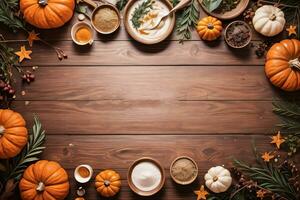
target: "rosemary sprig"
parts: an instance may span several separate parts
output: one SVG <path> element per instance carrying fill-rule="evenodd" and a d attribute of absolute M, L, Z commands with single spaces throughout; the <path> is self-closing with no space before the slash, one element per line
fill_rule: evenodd
<path fill-rule="evenodd" d="M 120 11 L 123 10 L 123 9 L 126 5 L 128 1 L 129 0 L 121 0 L 117 1 L 116 7 L 117 5 L 117 7 Z"/>
<path fill-rule="evenodd" d="M 134 28 L 138 29 L 141 25 L 141 23 L 140 19 L 144 16 L 149 12 L 150 12 L 150 9 L 152 9 L 152 6 L 154 2 L 153 0 L 146 0 L 137 7 L 135 9 L 132 15 L 131 21 L 134 27 Z"/>
<path fill-rule="evenodd" d="M 179 37 L 180 44 L 181 42 L 182 44 L 184 40 L 187 40 L 191 38 L 191 31 L 193 30 L 197 23 L 199 16 L 198 1 L 196 0 L 192 0 L 190 4 L 183 10 L 183 12 L 178 15 L 176 27 L 176 32 Z"/>
<path fill-rule="evenodd" d="M 42 129 L 42 125 L 38 118 L 34 115 L 34 124 L 32 130 L 32 134 L 29 135 L 29 139 L 27 145 L 19 155 L 11 160 L 10 161 L 10 167 L 9 165 L 10 170 L 8 174 L 8 179 L 15 179 L 16 181 L 20 180 L 21 177 L 24 171 L 31 163 L 36 161 L 39 160 L 39 156 L 43 151 L 45 148 L 43 145 L 45 138 L 45 130 Z"/>

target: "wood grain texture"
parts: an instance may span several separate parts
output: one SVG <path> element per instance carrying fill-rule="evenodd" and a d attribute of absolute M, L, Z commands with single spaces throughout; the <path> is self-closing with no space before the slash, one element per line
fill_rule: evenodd
<path fill-rule="evenodd" d="M 18 91 L 26 91 L 26 96 L 18 95 L 19 100 L 106 100 L 110 99 L 127 100 L 229 100 L 271 100 L 277 94 L 266 78 L 263 66 L 222 66 L 218 67 L 210 66 L 182 66 L 178 67 L 170 66 L 126 66 L 114 67 L 104 66 L 102 67 L 96 66 L 71 67 L 40 67 L 35 73 L 37 77 L 36 81 L 29 85 L 18 83 Z"/>
<path fill-rule="evenodd" d="M 54 45 L 64 50 L 68 56 L 68 59 L 59 62 L 55 52 L 50 49 L 46 46 L 41 44 L 37 44 L 33 46 L 32 60 L 23 62 L 24 65 L 49 65 L 53 66 L 68 65 L 76 66 L 93 65 L 135 65 L 155 65 L 159 66 L 166 65 L 246 65 L 259 65 L 263 66 L 265 60 L 257 58 L 251 47 L 243 49 L 243 51 L 230 49 L 227 45 L 218 41 L 207 43 L 199 41 L 187 41 L 183 45 L 176 42 L 167 41 L 154 45 L 143 45 L 133 41 L 110 41 L 106 42 L 100 41 L 95 41 L 93 45 L 89 47 L 81 47 L 77 46 L 70 41 L 62 41 L 58 42 L 53 42 Z M 20 44 L 14 46 L 19 48 Z"/>
<path fill-rule="evenodd" d="M 211 133 L 222 134 L 230 133 L 235 134 L 245 133 L 250 134 L 264 134 L 268 133 L 278 121 L 271 111 L 272 106 L 270 102 L 260 101 L 173 101 L 151 100 L 142 100 L 138 101 L 130 100 L 110 100 L 92 101 L 30 101 L 26 107 L 23 101 L 15 102 L 13 107 L 18 111 L 21 112 L 27 121 L 31 122 L 33 113 L 37 113 L 46 128 L 48 134 L 183 134 L 187 133 L 196 134 L 207 134 Z"/>

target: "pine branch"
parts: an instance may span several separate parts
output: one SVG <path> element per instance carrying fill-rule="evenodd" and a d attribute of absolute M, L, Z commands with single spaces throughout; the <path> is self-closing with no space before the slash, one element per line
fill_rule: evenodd
<path fill-rule="evenodd" d="M 289 200 L 293 200 L 297 199 L 297 194 L 294 188 L 289 184 L 288 177 L 285 177 L 285 173 L 281 173 L 281 171 L 271 163 L 267 163 L 258 167 L 251 167 L 244 163 L 240 161 L 236 160 L 234 160 L 234 165 L 252 180 L 256 182 L 261 187 L 274 193 L 276 193 L 282 197 L 283 197 Z"/>
<path fill-rule="evenodd" d="M 45 130 L 42 129 L 42 126 L 39 120 L 35 115 L 34 117 L 34 123 L 32 131 L 32 134 L 29 135 L 29 139 L 27 145 L 19 155 L 13 159 L 12 158 L 10 169 L 11 167 L 10 173 L 9 171 L 8 179 L 14 179 L 17 181 L 20 179 L 24 171 L 31 163 L 36 161 L 39 160 L 39 156 L 43 151 L 46 148 L 43 145 L 45 138 Z"/>
<path fill-rule="evenodd" d="M 177 19 L 176 30 L 177 34 L 179 37 L 180 43 L 183 43 L 184 40 L 187 40 L 191 38 L 191 32 L 195 27 L 197 24 L 199 17 L 198 1 L 196 0 L 192 0 L 190 4 L 184 9 L 182 13 L 179 14 Z"/>
<path fill-rule="evenodd" d="M 15 0 L 3 0 L 1 1 L 0 2 L 0 23 L 15 31 L 18 29 L 22 29 L 26 31 L 25 25 L 23 23 L 14 13 L 16 11 L 14 10 L 17 5 Z"/>

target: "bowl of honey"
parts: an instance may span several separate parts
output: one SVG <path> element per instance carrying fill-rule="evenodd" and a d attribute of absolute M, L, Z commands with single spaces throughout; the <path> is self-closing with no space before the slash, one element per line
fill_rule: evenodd
<path fill-rule="evenodd" d="M 91 45 L 93 42 L 94 33 L 93 29 L 91 25 L 85 22 L 79 22 L 75 24 L 74 24 L 71 30 L 71 36 L 73 41 L 78 45 Z"/>

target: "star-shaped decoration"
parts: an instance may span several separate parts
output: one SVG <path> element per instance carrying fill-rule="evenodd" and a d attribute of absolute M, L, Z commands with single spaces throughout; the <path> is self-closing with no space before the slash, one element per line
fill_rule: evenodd
<path fill-rule="evenodd" d="M 276 136 L 273 136 L 271 137 L 272 139 L 271 143 L 274 144 L 276 144 L 277 148 L 280 149 L 280 145 L 286 141 L 281 137 L 280 131 L 279 130 Z"/>
<path fill-rule="evenodd" d="M 264 154 L 260 157 L 266 162 L 270 162 L 269 161 L 274 158 L 274 155 L 271 155 L 271 152 L 267 152 L 263 153 Z"/>
<path fill-rule="evenodd" d="M 297 27 L 292 25 L 290 25 L 289 28 L 286 29 L 286 31 L 287 31 L 289 36 L 294 35 L 292 34 L 297 35 L 296 30 Z"/>
<path fill-rule="evenodd" d="M 206 200 L 206 195 L 210 194 L 205 190 L 203 185 L 201 185 L 200 190 L 196 191 L 193 192 L 197 195 L 197 200 Z"/>
<path fill-rule="evenodd" d="M 25 58 L 27 59 L 31 59 L 30 54 L 33 52 L 30 50 L 26 50 L 25 46 L 21 46 L 20 51 L 14 53 L 18 56 L 19 56 L 19 62 L 22 62 Z"/>
<path fill-rule="evenodd" d="M 262 200 L 265 196 L 265 195 L 267 192 L 265 190 L 261 189 L 256 192 L 257 197 L 261 199 Z"/>
<path fill-rule="evenodd" d="M 29 33 L 27 40 L 29 43 L 30 47 L 34 46 L 33 45 L 33 42 L 41 39 L 38 37 L 39 33 L 35 33 L 35 31 L 33 30 L 30 32 Z"/>

